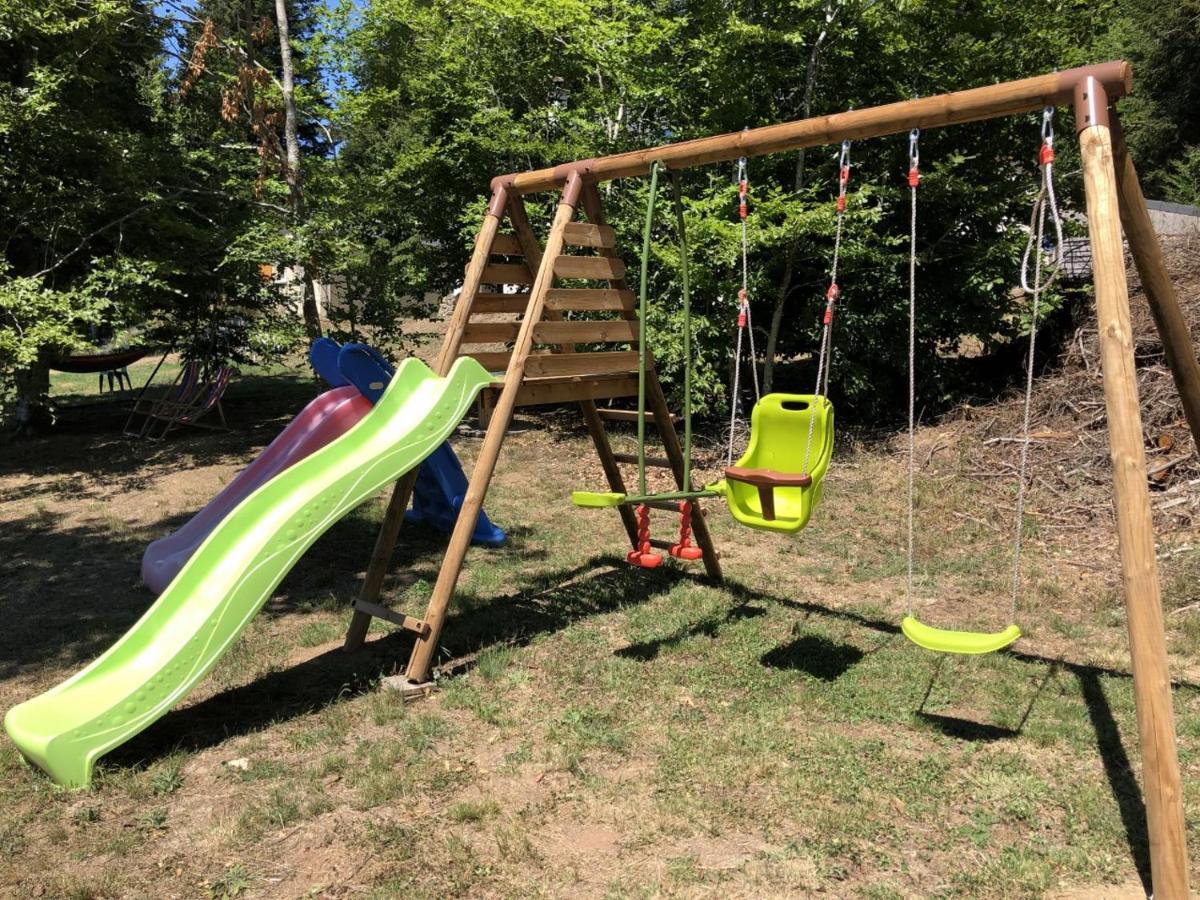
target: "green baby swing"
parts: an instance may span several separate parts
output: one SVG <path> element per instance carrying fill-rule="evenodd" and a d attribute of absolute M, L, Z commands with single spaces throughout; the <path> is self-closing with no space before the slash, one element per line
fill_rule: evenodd
<path fill-rule="evenodd" d="M 691 327 L 687 247 L 678 179 L 672 177 L 681 265 L 681 280 L 684 320 L 684 490 L 654 493 L 647 492 L 645 457 L 645 373 L 648 263 L 660 163 L 652 164 L 643 240 L 639 305 L 638 496 L 611 492 L 574 491 L 571 500 L 578 506 L 592 508 L 637 504 L 640 524 L 645 527 L 648 501 L 680 500 L 685 522 L 690 513 L 690 502 L 698 497 L 724 496 L 736 521 L 749 527 L 792 534 L 804 528 L 822 496 L 822 484 L 833 450 L 833 408 L 827 397 L 832 321 L 839 290 L 836 282 L 849 174 L 849 142 L 844 142 L 841 150 L 835 248 L 826 302 L 815 392 L 811 395 L 776 393 L 760 396 L 749 308 L 747 249 L 748 182 L 744 157 L 738 163 L 738 211 L 741 222 L 742 286 L 738 295 L 737 336 L 729 449 L 723 478 L 699 491 L 690 489 L 691 433 Z M 756 401 L 751 417 L 751 437 L 745 453 L 733 464 L 733 448 L 744 334 L 749 334 L 749 349 Z M 630 553 L 630 561 L 649 568 L 659 563 L 645 548 Z M 700 554 L 684 555 L 672 549 L 672 555 L 694 559 Z"/>

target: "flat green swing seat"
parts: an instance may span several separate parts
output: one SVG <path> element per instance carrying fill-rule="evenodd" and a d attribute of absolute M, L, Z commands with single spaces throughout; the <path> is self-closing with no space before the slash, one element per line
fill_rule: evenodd
<path fill-rule="evenodd" d="M 824 396 L 775 393 L 763 396 L 754 407 L 751 419 L 751 439 L 747 449 L 736 465 L 726 469 L 724 478 L 706 488 L 724 496 L 735 519 L 746 526 L 775 532 L 796 533 L 805 526 L 823 494 L 823 479 L 831 459 L 834 439 L 834 412 L 832 404 Z M 811 447 L 809 443 L 810 418 L 812 422 Z"/>
<path fill-rule="evenodd" d="M 906 637 L 915 644 L 925 649 L 937 652 L 964 654 L 984 654 L 994 652 L 1004 648 L 1016 641 L 1021 635 L 1019 627 L 1013 623 L 1000 631 L 992 633 L 963 631 L 937 628 L 925 625 L 912 616 L 905 616 L 901 624 L 901 630 Z"/>

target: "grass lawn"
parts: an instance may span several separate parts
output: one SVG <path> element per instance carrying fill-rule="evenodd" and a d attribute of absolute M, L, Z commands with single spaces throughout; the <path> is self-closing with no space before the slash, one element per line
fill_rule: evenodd
<path fill-rule="evenodd" d="M 1034 486 L 1018 618 L 1026 635 L 1013 651 L 978 659 L 940 659 L 910 646 L 897 631 L 903 605 L 903 459 L 885 443 L 840 446 L 819 512 L 801 536 L 781 537 L 738 528 L 718 503 L 708 504 L 728 583 L 711 586 L 698 568 L 629 569 L 623 561 L 623 532 L 613 512 L 572 510 L 569 488 L 601 485 L 600 470 L 576 415 L 522 413 L 526 425 L 509 436 L 486 509 L 512 536 L 502 550 L 472 549 L 438 657 L 440 692 L 410 706 L 378 683 L 406 662 L 409 638 L 378 623 L 365 650 L 347 655 L 339 647 L 382 513 L 383 499 L 366 504 L 327 533 L 293 571 L 234 648 L 184 705 L 105 759 L 92 789 L 66 793 L 26 767 L 6 739 L 0 743 L 0 895 L 74 897 L 806 896 L 887 897 L 1137 896 L 1149 868 L 1134 715 L 1110 508 L 1063 512 L 1054 496 Z M 260 450 L 314 392 L 307 380 L 254 372 L 231 385 L 226 412 L 237 430 L 145 443 L 121 439 L 119 410 L 65 420 L 62 434 L 7 449 L 0 466 L 0 706 L 6 708 L 52 685 L 104 650 L 152 601 L 137 575 L 144 544 L 180 525 Z M 918 612 L 933 623 L 996 627 L 1008 618 L 1012 485 L 969 476 L 966 435 L 930 429 L 922 435 Z M 1196 530 L 1181 527 L 1160 538 L 1176 704 L 1193 861 L 1200 800 L 1200 617 L 1195 610 L 1200 560 Z M 420 614 L 437 574 L 444 538 L 418 529 L 404 531 L 386 590 L 395 608 Z M 454 441 L 468 469 L 480 439 L 464 432 Z M 660 512 L 653 527 L 666 537 L 675 525 Z"/>

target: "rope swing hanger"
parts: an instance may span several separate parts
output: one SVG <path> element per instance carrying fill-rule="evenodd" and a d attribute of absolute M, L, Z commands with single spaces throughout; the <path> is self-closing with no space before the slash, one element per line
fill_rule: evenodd
<path fill-rule="evenodd" d="M 738 306 L 733 384 L 731 398 L 731 412 L 727 453 L 727 465 L 733 464 L 736 428 L 740 398 L 740 377 L 742 361 L 743 335 L 747 334 L 749 351 L 749 366 L 752 376 L 756 402 L 762 398 L 757 368 L 757 359 L 748 291 L 748 170 L 746 156 L 738 159 L 736 176 L 738 188 L 737 200 L 740 223 L 741 265 L 741 286 L 738 293 Z"/>
<path fill-rule="evenodd" d="M 1054 141 L 1053 125 L 1054 107 L 1044 108 L 1039 155 L 1040 185 L 1032 207 L 1028 237 L 1020 268 L 1020 287 L 1030 298 L 1031 316 L 1027 357 L 1017 494 L 1013 531 L 1013 554 L 1009 611 L 1010 621 L 1015 623 L 1021 580 L 1022 533 L 1029 467 L 1029 453 L 1036 340 L 1042 295 L 1061 271 L 1062 224 L 1053 183 Z M 909 269 L 909 408 L 906 603 L 907 614 L 901 624 L 903 633 L 916 644 L 930 650 L 963 654 L 989 653 L 1006 647 L 1020 637 L 1020 628 L 1014 623 L 995 633 L 974 632 L 933 628 L 918 621 L 913 614 L 915 483 L 915 385 L 917 189 L 919 185 L 919 130 L 910 132 L 910 162 L 908 178 L 911 201 Z M 1048 214 L 1053 224 L 1056 242 L 1053 266 L 1047 274 L 1043 270 L 1043 245 Z M 1031 258 L 1033 271 L 1032 285 L 1028 280 Z"/>

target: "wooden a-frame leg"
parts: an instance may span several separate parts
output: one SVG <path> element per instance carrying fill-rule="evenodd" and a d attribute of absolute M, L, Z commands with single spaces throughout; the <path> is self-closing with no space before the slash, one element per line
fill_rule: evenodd
<path fill-rule="evenodd" d="M 1195 446 L 1200 452 L 1200 367 L 1189 329 L 1163 258 L 1162 249 L 1152 224 L 1133 161 L 1127 150 L 1115 111 L 1111 111 L 1112 139 L 1121 222 L 1158 332 L 1163 344 L 1164 354 L 1178 391 Z"/>
<path fill-rule="evenodd" d="M 418 467 L 403 475 L 395 485 L 380 528 L 360 594 L 360 601 L 373 604 L 378 602 L 388 570 L 389 562 L 398 538 L 419 471 Z M 369 630 L 372 615 L 359 609 L 355 609 L 343 645 L 345 651 L 354 651 L 361 647 Z"/>
<path fill-rule="evenodd" d="M 502 183 L 493 189 L 493 195 L 476 240 L 471 260 L 466 270 L 462 289 L 447 329 L 443 344 L 433 368 L 438 375 L 445 376 L 456 358 L 477 292 L 507 203 L 507 190 Z M 386 576 L 388 567 L 418 475 L 418 468 L 414 468 L 396 482 L 375 544 L 359 599 L 364 604 L 377 604 Z M 370 626 L 371 615 L 356 607 L 343 646 L 345 650 L 352 651 L 361 647 Z M 472 517 L 471 532 L 475 527 Z"/>
<path fill-rule="evenodd" d="M 1076 89 L 1076 113 L 1084 177 L 1114 489 L 1116 520 L 1142 760 L 1154 896 L 1162 900 L 1188 897 L 1187 851 L 1171 691 L 1150 505 L 1118 206 L 1118 195 L 1104 88 L 1090 77 Z"/>
<path fill-rule="evenodd" d="M 417 639 L 405 673 L 406 681 L 415 686 L 427 680 L 445 618 L 503 443 L 515 409 L 517 396 L 524 377 L 525 364 L 533 344 L 533 328 L 542 318 L 546 293 L 553 283 L 553 261 L 562 253 L 564 228 L 574 217 L 582 180 L 581 174 L 575 171 L 568 175 L 547 241 L 545 253 L 531 289 L 527 309 L 513 349 L 509 366 L 488 430 L 484 439 L 424 618 L 428 632 Z"/>

